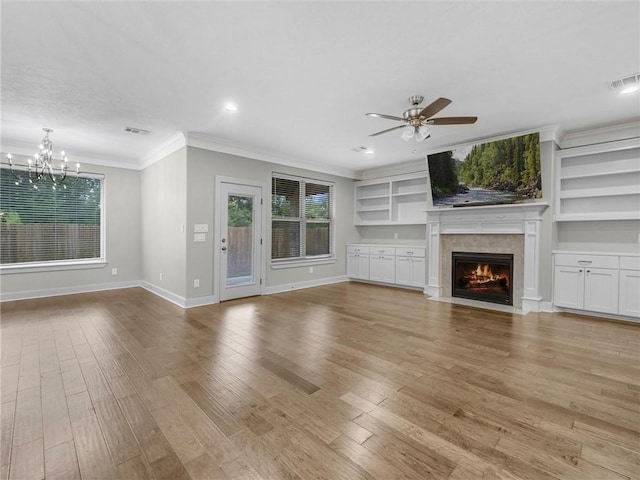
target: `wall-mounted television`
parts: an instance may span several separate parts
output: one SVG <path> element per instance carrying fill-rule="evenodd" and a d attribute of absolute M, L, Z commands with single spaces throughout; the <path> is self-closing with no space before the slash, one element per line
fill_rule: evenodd
<path fill-rule="evenodd" d="M 466 206 L 499 204 L 520 202 L 541 197 L 540 148 L 539 133 L 531 133 L 526 135 L 473 145 L 439 153 L 428 155 L 428 164 L 433 206 Z"/>

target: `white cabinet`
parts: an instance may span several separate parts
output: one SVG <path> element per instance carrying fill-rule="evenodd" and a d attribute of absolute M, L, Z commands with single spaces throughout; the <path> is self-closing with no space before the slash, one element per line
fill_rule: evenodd
<path fill-rule="evenodd" d="M 364 279 L 369 279 L 369 248 L 362 246 L 347 246 L 347 275 L 349 278 Z"/>
<path fill-rule="evenodd" d="M 554 253 L 554 295 L 553 302 L 555 306 L 560 307 L 601 313 L 616 314 L 640 317 L 640 257 L 611 254 L 583 253 Z"/>
<path fill-rule="evenodd" d="M 420 172 L 355 182 L 354 187 L 354 194 L 355 202 L 354 209 L 355 213 L 354 224 L 359 225 L 426 224 L 427 193 L 429 188 L 426 170 Z"/>
<path fill-rule="evenodd" d="M 353 279 L 368 280 L 382 283 L 425 288 L 425 273 L 426 269 L 425 256 L 426 249 L 422 247 L 414 247 L 382 245 L 347 245 L 347 276 Z"/>
<path fill-rule="evenodd" d="M 577 309 L 582 309 L 584 304 L 584 269 L 570 266 L 555 266 L 554 279 L 554 305 L 562 307 Z"/>
<path fill-rule="evenodd" d="M 555 215 L 555 221 L 623 220 L 640 219 L 640 141 L 636 138 L 613 142 L 565 149 L 557 152 L 556 190 L 557 196 Z"/>
<path fill-rule="evenodd" d="M 388 283 L 395 283 L 395 248 L 388 246 L 371 246 L 369 249 L 370 254 L 369 261 L 369 280 Z"/>
<path fill-rule="evenodd" d="M 640 317 L 640 257 L 621 256 L 620 261 L 619 284 L 619 314 L 631 316 Z"/>
<path fill-rule="evenodd" d="M 590 311 L 606 313 L 618 313 L 618 277 L 619 273 L 617 269 L 609 269 L 587 268 L 585 271 L 584 294 L 584 309 Z"/>
<path fill-rule="evenodd" d="M 425 249 L 421 248 L 396 248 L 396 255 L 395 259 L 396 265 L 396 283 L 398 284 L 411 286 L 424 287 L 426 275 Z"/>

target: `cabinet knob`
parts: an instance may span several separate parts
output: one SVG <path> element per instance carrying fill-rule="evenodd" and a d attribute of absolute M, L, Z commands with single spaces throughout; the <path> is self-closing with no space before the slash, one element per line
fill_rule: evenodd
<path fill-rule="evenodd" d="M 581 269 L 580 268 L 579 273 L 582 273 L 584 271 Z"/>

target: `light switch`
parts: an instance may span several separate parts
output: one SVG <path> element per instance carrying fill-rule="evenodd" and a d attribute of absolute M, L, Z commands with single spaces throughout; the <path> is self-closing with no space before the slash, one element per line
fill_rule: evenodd
<path fill-rule="evenodd" d="M 204 233 L 208 232 L 208 224 L 194 224 L 194 232 L 197 233 Z"/>
<path fill-rule="evenodd" d="M 194 242 L 204 242 L 206 241 L 206 237 L 205 233 L 195 233 L 194 236 Z"/>

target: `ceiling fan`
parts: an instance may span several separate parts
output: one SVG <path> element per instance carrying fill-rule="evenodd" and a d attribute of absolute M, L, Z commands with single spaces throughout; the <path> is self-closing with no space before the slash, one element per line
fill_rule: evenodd
<path fill-rule="evenodd" d="M 401 138 L 407 142 L 413 137 L 418 141 L 426 140 L 430 135 L 429 125 L 444 125 L 471 124 L 477 121 L 477 116 L 431 118 L 451 103 L 451 100 L 442 97 L 423 108 L 419 107 L 425 97 L 419 95 L 408 97 L 412 107 L 403 112 L 402 117 L 395 116 L 377 113 L 366 113 L 367 116 L 384 118 L 402 122 L 404 124 L 369 135 L 376 136 L 399 129 L 405 129 Z"/>

